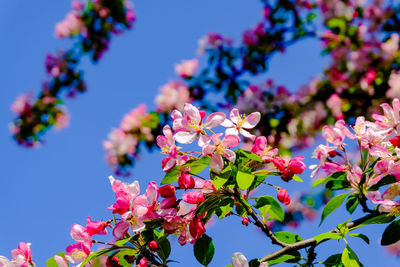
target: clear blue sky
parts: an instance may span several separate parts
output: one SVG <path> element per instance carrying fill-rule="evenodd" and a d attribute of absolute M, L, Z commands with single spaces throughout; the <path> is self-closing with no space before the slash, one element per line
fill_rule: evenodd
<path fill-rule="evenodd" d="M 54 36 L 54 25 L 63 18 L 70 9 L 70 0 L 44 0 L 38 1 L 0 0 L 0 77 L 2 82 L 0 92 L 0 204 L 0 254 L 9 257 L 11 249 L 15 248 L 20 241 L 31 242 L 36 266 L 44 266 L 46 259 L 61 251 L 74 242 L 69 235 L 70 226 L 75 223 L 85 224 L 87 214 L 96 220 L 109 218 L 110 213 L 105 209 L 115 200 L 107 178 L 112 172 L 103 159 L 104 153 L 101 144 L 112 127 L 118 126 L 123 115 L 142 102 L 154 108 L 153 99 L 159 87 L 174 77 L 173 70 L 174 64 L 193 57 L 197 48 L 197 41 L 208 32 L 212 31 L 238 38 L 242 31 L 254 25 L 261 17 L 261 5 L 259 1 L 221 0 L 217 1 L 173 0 L 168 1 L 158 0 L 135 1 L 135 8 L 138 18 L 133 30 L 113 39 L 110 49 L 98 65 L 93 65 L 86 59 L 83 66 L 89 91 L 76 99 L 66 101 L 72 117 L 70 127 L 58 133 L 52 131 L 45 136 L 47 142 L 41 148 L 28 150 L 17 146 L 11 137 L 7 127 L 13 116 L 9 107 L 18 95 L 32 89 L 37 93 L 44 75 L 44 62 L 46 53 L 68 46 L 70 42 L 57 40 Z M 239 218 L 229 218 L 208 229 L 216 245 L 216 255 L 210 266 L 224 266 L 230 263 L 230 256 L 237 251 L 242 251 L 248 258 L 261 257 L 275 249 L 263 235 L 251 227 L 241 226 Z M 319 73 L 327 61 L 319 55 L 320 47 L 316 41 L 307 41 L 289 50 L 285 56 L 275 57 L 271 65 L 271 70 L 265 77 L 272 78 L 293 90 Z M 366 266 L 395 266 L 399 263 L 378 246 L 378 237 L 384 228 L 372 226 L 361 230 L 367 234 L 371 234 L 372 245 L 368 246 L 357 240 L 350 240 L 351 245 Z M 143 153 L 130 179 L 138 179 L 144 187 L 149 180 L 161 181 L 163 173 L 160 167 L 161 154 Z M 299 230 L 304 238 L 329 229 L 346 218 L 343 211 L 341 216 L 333 216 L 318 230 L 317 223 L 305 224 Z M 180 261 L 182 266 L 197 266 L 190 245 L 181 248 L 175 239 L 173 247 L 173 259 Z M 325 259 L 331 251 L 338 253 L 344 248 L 343 244 L 332 241 L 321 246 L 321 259 Z M 292 193 L 299 188 L 297 184 L 289 188 Z M 304 176 L 305 183 L 304 187 L 309 186 L 309 180 Z"/>

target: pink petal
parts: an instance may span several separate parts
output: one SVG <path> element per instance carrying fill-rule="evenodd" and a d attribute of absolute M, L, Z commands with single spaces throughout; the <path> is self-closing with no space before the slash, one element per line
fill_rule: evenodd
<path fill-rule="evenodd" d="M 226 117 L 224 113 L 220 112 L 216 112 L 211 114 L 210 114 L 207 118 L 204 125 L 204 128 L 208 129 L 216 127 L 220 125 L 221 125 L 222 121 L 223 123 Z"/>
<path fill-rule="evenodd" d="M 253 140 L 257 137 L 254 135 L 253 135 L 247 131 L 241 128 L 240 130 L 240 134 L 244 135 L 243 136 L 252 140 Z"/>
<path fill-rule="evenodd" d="M 122 238 L 128 231 L 130 227 L 130 223 L 122 220 L 117 224 L 113 230 L 113 235 L 118 239 Z"/>
<path fill-rule="evenodd" d="M 56 255 L 55 257 L 54 255 L 54 260 L 55 260 L 58 266 L 59 267 L 68 267 L 68 264 L 63 257 Z"/>
<path fill-rule="evenodd" d="M 149 198 L 151 203 L 156 202 L 159 196 L 158 192 L 158 188 L 157 183 L 153 182 L 150 182 L 148 185 L 146 192 L 146 194 Z"/>
<path fill-rule="evenodd" d="M 200 135 L 198 143 L 199 146 L 202 147 L 210 143 L 211 139 L 209 136 L 205 135 Z"/>
<path fill-rule="evenodd" d="M 238 135 L 239 133 L 237 129 L 235 128 L 227 128 L 225 131 L 225 135 Z"/>
<path fill-rule="evenodd" d="M 201 117 L 198 109 L 191 104 L 185 103 L 184 107 L 184 111 L 185 115 L 189 117 L 192 122 L 197 125 L 199 125 L 201 121 Z"/>
<path fill-rule="evenodd" d="M 260 112 L 254 112 L 252 113 L 246 117 L 246 120 L 242 125 L 243 128 L 248 129 L 254 128 L 259 122 L 261 118 L 261 116 Z"/>
<path fill-rule="evenodd" d="M 232 162 L 234 162 L 236 158 L 236 154 L 232 151 L 227 149 L 226 148 L 223 152 L 224 157 L 228 160 Z"/>
<path fill-rule="evenodd" d="M 231 110 L 230 115 L 230 119 L 233 123 L 237 124 L 238 123 L 238 119 L 240 115 L 239 110 L 236 108 L 235 108 Z"/>
<path fill-rule="evenodd" d="M 203 155 L 209 155 L 213 154 L 216 148 L 215 145 L 207 144 L 209 145 L 205 145 L 202 150 Z"/>
<path fill-rule="evenodd" d="M 240 142 L 240 138 L 236 135 L 226 135 L 222 141 L 222 144 L 226 147 L 232 148 L 233 147 L 237 146 Z"/>
<path fill-rule="evenodd" d="M 210 163 L 210 167 L 214 172 L 219 173 L 221 172 L 224 166 L 224 164 L 223 159 L 221 155 L 217 153 L 214 153 L 211 157 Z"/>
<path fill-rule="evenodd" d="M 225 119 L 221 124 L 221 126 L 228 127 L 235 127 L 235 124 L 231 121 L 227 119 Z"/>
<path fill-rule="evenodd" d="M 195 132 L 185 132 L 181 131 L 183 132 L 179 132 L 174 135 L 175 140 L 179 142 L 179 143 L 186 144 L 192 143 L 195 139 L 197 135 Z"/>
<path fill-rule="evenodd" d="M 204 195 L 202 192 L 198 191 L 191 191 L 193 192 L 184 193 L 182 196 L 182 200 L 187 203 L 192 204 L 197 204 L 205 200 Z"/>

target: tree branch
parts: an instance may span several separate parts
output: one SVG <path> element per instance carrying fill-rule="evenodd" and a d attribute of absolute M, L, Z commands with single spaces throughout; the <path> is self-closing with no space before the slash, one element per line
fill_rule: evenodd
<path fill-rule="evenodd" d="M 303 240 L 292 244 L 288 244 L 281 249 L 268 255 L 267 255 L 261 259 L 260 258 L 260 262 L 265 262 L 267 261 L 278 257 L 289 252 L 295 251 L 308 247 L 315 247 L 320 244 L 330 239 L 325 239 L 321 241 L 318 244 L 317 241 L 313 238 L 308 238 L 310 239 Z M 350 229 L 356 227 L 360 225 L 364 222 L 368 220 L 376 217 L 380 215 L 382 215 L 382 213 L 376 211 L 363 217 L 348 223 L 347 223 L 346 227 Z M 339 229 L 336 228 L 328 232 L 335 233 L 339 233 Z"/>
<path fill-rule="evenodd" d="M 245 209 L 248 214 L 254 220 L 254 224 L 262 230 L 272 241 L 272 243 L 280 246 L 284 248 L 289 246 L 290 244 L 283 242 L 276 238 L 276 237 L 269 227 L 262 221 L 258 218 L 257 214 L 254 212 L 252 208 L 242 196 L 240 191 L 237 188 L 235 191 L 235 197 Z"/>

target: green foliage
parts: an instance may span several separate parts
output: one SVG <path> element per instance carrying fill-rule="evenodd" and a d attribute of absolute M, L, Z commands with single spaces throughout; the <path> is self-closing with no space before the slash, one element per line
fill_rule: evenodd
<path fill-rule="evenodd" d="M 386 175 L 377 183 L 368 188 L 368 191 L 375 191 L 379 190 L 380 187 L 386 185 L 398 182 L 394 175 Z"/>
<path fill-rule="evenodd" d="M 346 201 L 346 207 L 347 211 L 351 214 L 354 212 L 357 207 L 359 203 L 359 199 L 357 194 L 353 194 L 349 196 Z"/>
<path fill-rule="evenodd" d="M 294 251 L 287 253 L 280 256 L 274 259 L 268 261 L 269 266 L 270 266 L 281 263 L 286 262 L 298 262 L 301 258 L 301 256 L 299 252 L 297 251 Z"/>
<path fill-rule="evenodd" d="M 219 203 L 219 207 L 217 208 L 216 213 L 219 219 L 220 219 L 226 216 L 233 208 L 234 204 L 234 200 L 231 198 L 225 198 Z"/>
<path fill-rule="evenodd" d="M 255 177 L 256 176 L 250 173 L 247 173 L 240 171 L 237 172 L 236 181 L 237 183 L 239 188 L 243 190 L 244 190 L 248 189 L 253 182 Z"/>
<path fill-rule="evenodd" d="M 344 236 L 340 233 L 337 233 L 330 232 L 326 233 L 320 234 L 314 237 L 315 241 L 316 239 L 317 244 L 324 240 L 329 239 L 342 239 L 343 237 Z"/>
<path fill-rule="evenodd" d="M 360 265 L 358 258 L 354 251 L 348 246 L 347 245 L 342 254 L 341 260 L 344 266 L 347 267 L 359 267 Z"/>
<path fill-rule="evenodd" d="M 220 174 L 217 174 L 213 172 L 210 173 L 210 178 L 216 189 L 218 189 L 226 183 L 230 177 L 232 173 L 232 167 L 229 165 L 222 170 Z"/>
<path fill-rule="evenodd" d="M 400 240 L 400 220 L 395 220 L 397 221 L 392 222 L 385 230 L 382 236 L 381 243 L 381 245 L 385 246 L 393 244 Z"/>
<path fill-rule="evenodd" d="M 256 203 L 254 206 L 256 208 L 261 212 L 264 217 L 268 214 L 270 215 L 269 219 L 275 219 L 281 222 L 284 220 L 285 213 L 283 209 L 279 203 L 274 197 L 270 196 L 263 196 L 255 199 Z"/>
<path fill-rule="evenodd" d="M 177 174 L 178 176 L 179 168 L 178 166 L 175 166 L 173 169 L 166 173 L 164 177 L 161 182 L 161 185 L 172 183 L 177 181 L 178 179 Z"/>
<path fill-rule="evenodd" d="M 358 233 L 352 233 L 354 234 L 349 234 L 345 236 L 357 237 L 361 239 L 368 244 L 370 243 L 369 239 L 366 235 Z"/>
<path fill-rule="evenodd" d="M 312 183 L 312 186 L 315 187 L 320 184 L 325 183 L 329 181 L 336 180 L 347 180 L 347 177 L 346 172 L 342 171 L 337 171 L 339 172 L 335 172 L 328 176 L 328 177 L 316 180 Z"/>
<path fill-rule="evenodd" d="M 331 213 L 339 207 L 343 202 L 349 193 L 345 193 L 334 197 L 328 202 L 324 208 L 321 216 L 321 220 L 320 225 L 321 225 L 325 218 Z"/>
<path fill-rule="evenodd" d="M 300 236 L 294 233 L 288 232 L 275 232 L 274 234 L 277 239 L 283 242 L 290 244 L 292 244 L 304 240 Z"/>
<path fill-rule="evenodd" d="M 199 263 L 200 263 L 204 266 L 208 266 L 208 265 L 211 261 L 214 255 L 215 249 L 214 244 L 212 240 L 208 235 L 204 234 L 196 241 L 196 242 L 193 247 L 194 250 L 194 254 Z"/>
<path fill-rule="evenodd" d="M 323 263 L 325 266 L 326 267 L 342 267 L 343 265 L 341 261 L 342 254 L 334 254 L 327 258 Z"/>

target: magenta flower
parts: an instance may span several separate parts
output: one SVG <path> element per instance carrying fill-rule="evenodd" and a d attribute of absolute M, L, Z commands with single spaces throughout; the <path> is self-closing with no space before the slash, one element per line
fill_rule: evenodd
<path fill-rule="evenodd" d="M 89 256 L 90 252 L 90 248 L 89 248 L 83 243 L 79 242 L 77 243 L 76 243 L 67 247 L 66 250 L 65 259 L 74 264 L 78 264 L 82 262 Z"/>
<path fill-rule="evenodd" d="M 175 140 L 173 136 L 173 133 L 170 127 L 171 126 L 166 125 L 165 127 L 164 125 L 163 131 L 164 135 L 157 136 L 157 144 L 160 148 L 161 149 L 161 153 L 169 155 L 169 157 L 165 158 L 164 159 L 162 163 L 162 167 L 165 172 L 167 172 L 174 168 L 177 164 L 179 165 L 183 165 L 187 160 L 187 156 L 182 156 L 178 154 L 178 150 L 175 144 Z"/>
<path fill-rule="evenodd" d="M 259 156 L 263 159 L 264 162 L 267 162 L 272 161 L 273 157 L 277 156 L 278 150 L 277 148 L 272 149 L 272 147 L 268 146 L 267 139 L 267 138 L 263 136 L 260 136 L 256 138 L 252 150 L 251 148 L 251 152 Z"/>
<path fill-rule="evenodd" d="M 205 134 L 204 129 L 210 129 L 219 126 L 225 119 L 225 114 L 218 112 L 213 113 L 208 116 L 204 124 L 202 121 L 202 117 L 200 112 L 197 108 L 190 104 L 186 103 L 184 107 L 184 116 L 181 115 L 179 111 L 174 113 L 173 129 L 176 132 L 174 136 L 175 140 L 181 143 L 186 144 L 192 143 L 196 138 L 200 136 L 199 141 L 199 145 L 202 146 L 204 145 L 203 138 Z"/>
<path fill-rule="evenodd" d="M 109 223 L 105 221 L 99 221 L 101 222 L 96 221 L 92 221 L 90 217 L 88 215 L 87 220 L 86 231 L 90 236 L 98 234 L 100 235 L 104 235 L 107 234 L 107 230 L 106 227 L 109 226 Z"/>
<path fill-rule="evenodd" d="M 129 210 L 130 206 L 130 202 L 139 194 L 140 190 L 139 183 L 136 181 L 130 184 L 123 183 L 119 180 L 114 179 L 111 175 L 109 178 L 112 186 L 112 189 L 115 193 L 117 200 L 113 205 L 108 208 L 108 209 L 113 211 L 113 213 L 118 213 L 122 215 L 123 214 Z"/>
<path fill-rule="evenodd" d="M 182 200 L 187 203 L 192 204 L 197 204 L 205 200 L 204 194 L 200 191 L 191 191 L 193 192 L 188 192 L 183 194 L 182 196 Z"/>
<path fill-rule="evenodd" d="M 240 138 L 236 135 L 227 135 L 221 140 L 222 133 L 217 134 L 213 134 L 205 143 L 202 150 L 203 155 L 207 155 L 211 156 L 210 164 L 210 168 L 216 173 L 220 173 L 224 167 L 224 162 L 222 156 L 224 156 L 228 161 L 234 162 L 236 158 L 236 154 L 232 151 L 226 148 L 231 148 L 237 146 L 240 142 Z M 213 144 L 209 144 L 212 140 Z"/>
<path fill-rule="evenodd" d="M 31 244 L 30 243 L 20 242 L 17 249 L 13 249 L 11 252 L 12 260 L 10 260 L 3 256 L 0 256 L 0 267 L 23 267 L 34 266 L 34 264 L 32 260 L 32 253 L 30 248 Z"/>
<path fill-rule="evenodd" d="M 255 136 L 251 134 L 246 130 L 244 129 L 251 129 L 255 127 L 259 122 L 261 118 L 261 116 L 260 112 L 254 112 L 247 116 L 244 114 L 240 114 L 238 109 L 236 108 L 235 108 L 231 110 L 230 115 L 230 120 L 226 119 L 224 121 L 221 126 L 228 127 L 225 132 L 226 135 L 236 135 L 241 134 L 245 137 L 254 140 Z"/>

